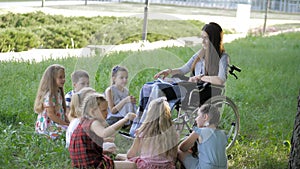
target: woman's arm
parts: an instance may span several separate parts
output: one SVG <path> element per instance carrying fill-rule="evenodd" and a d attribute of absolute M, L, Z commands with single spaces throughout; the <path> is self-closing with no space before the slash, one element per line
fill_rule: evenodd
<path fill-rule="evenodd" d="M 202 76 L 201 79 L 201 81 L 208 82 L 212 84 L 220 85 L 224 85 L 225 81 L 223 80 L 218 76 Z"/>
<path fill-rule="evenodd" d="M 218 76 L 202 76 L 201 79 L 203 81 L 208 82 L 212 84 L 220 85 L 224 85 L 226 81 L 228 72 L 229 56 L 225 53 L 223 53 L 221 58 L 219 62 L 219 69 Z"/>
<path fill-rule="evenodd" d="M 44 108 L 46 109 L 47 115 L 51 120 L 58 124 L 63 125 L 69 125 L 69 123 L 67 123 L 67 122 L 60 119 L 55 113 L 55 107 L 53 106 L 48 107 Z"/>
<path fill-rule="evenodd" d="M 193 132 L 187 137 L 189 138 L 185 139 L 181 144 L 180 142 L 179 149 L 180 151 L 185 152 L 189 150 L 190 150 L 190 149 L 194 144 L 194 143 L 197 139 L 198 137 L 199 139 L 199 135 L 197 133 Z"/>
<path fill-rule="evenodd" d="M 140 138 L 135 138 L 133 143 L 129 150 L 128 149 L 127 155 L 127 159 L 128 159 L 139 156 L 140 144 Z"/>
<path fill-rule="evenodd" d="M 159 76 L 164 76 L 162 77 L 163 79 L 169 75 L 173 76 L 174 75 L 179 74 L 184 75 L 189 72 L 191 71 L 192 63 L 193 65 L 194 60 L 198 57 L 201 50 L 197 52 L 189 59 L 189 61 L 182 66 L 183 67 L 177 68 L 171 69 L 171 68 L 163 70 L 158 73 L 154 76 L 155 79 L 161 77 Z"/>
<path fill-rule="evenodd" d="M 172 69 L 170 68 L 168 69 L 163 70 L 156 74 L 154 76 L 155 79 L 159 78 L 161 75 L 163 80 L 165 78 L 169 75 L 170 75 L 172 76 L 178 74 L 182 74 L 182 73 L 179 69 L 179 68 Z"/>

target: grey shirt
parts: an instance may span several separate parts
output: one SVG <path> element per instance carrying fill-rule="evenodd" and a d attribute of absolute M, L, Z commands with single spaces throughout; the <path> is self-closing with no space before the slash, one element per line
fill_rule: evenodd
<path fill-rule="evenodd" d="M 228 69 L 227 67 L 229 63 L 229 57 L 227 53 L 223 53 L 219 62 L 219 68 L 218 77 L 224 81 L 225 82 L 227 78 Z M 186 64 L 179 68 L 179 70 L 183 73 L 181 74 L 186 74 L 190 72 L 192 67 L 192 65 L 194 61 L 198 56 L 200 52 L 200 50 L 192 56 Z M 203 58 L 202 58 L 196 63 L 195 68 L 195 75 L 204 75 L 205 73 L 205 62 Z"/>

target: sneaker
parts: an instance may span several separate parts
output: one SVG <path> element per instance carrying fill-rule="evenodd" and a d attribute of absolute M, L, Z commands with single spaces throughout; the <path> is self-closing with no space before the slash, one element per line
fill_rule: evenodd
<path fill-rule="evenodd" d="M 122 131 L 117 132 L 122 136 L 129 139 L 134 139 L 134 137 L 132 137 L 129 133 Z"/>

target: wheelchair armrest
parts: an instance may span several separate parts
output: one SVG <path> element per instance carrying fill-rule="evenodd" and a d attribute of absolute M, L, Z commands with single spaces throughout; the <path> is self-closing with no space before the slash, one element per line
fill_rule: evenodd
<path fill-rule="evenodd" d="M 215 88 L 224 89 L 225 87 L 225 85 L 221 85 L 209 83 L 210 82 L 199 81 L 198 83 L 197 81 L 197 86 L 200 90 L 201 89 L 205 87 L 210 86 Z"/>
<path fill-rule="evenodd" d="M 217 94 L 218 95 L 223 95 L 224 93 L 225 86 L 224 85 L 220 85 L 212 84 L 208 82 L 203 82 L 201 83 L 197 83 L 197 88 L 194 89 L 190 91 L 188 99 L 188 105 L 190 105 L 194 104 L 195 100 L 192 100 L 195 95 L 199 94 L 199 98 L 198 102 L 200 103 L 205 101 L 208 98 L 206 97 L 211 97 Z M 211 93 L 208 95 L 204 94 L 208 92 L 207 91 L 208 89 Z M 219 91 L 221 92 L 216 92 Z M 205 100 L 202 100 L 203 99 Z"/>
<path fill-rule="evenodd" d="M 201 91 L 202 90 L 203 90 L 203 88 L 201 89 L 194 89 L 190 92 L 188 101 L 188 105 L 191 105 L 191 101 L 193 100 L 191 100 L 194 93 L 197 92 L 195 93 L 200 93 Z M 200 101 L 200 100 L 199 99 L 199 101 Z"/>

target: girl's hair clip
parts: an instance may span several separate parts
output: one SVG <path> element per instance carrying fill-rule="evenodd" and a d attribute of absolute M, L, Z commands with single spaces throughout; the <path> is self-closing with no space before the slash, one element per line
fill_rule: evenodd
<path fill-rule="evenodd" d="M 112 69 L 113 73 L 115 73 L 119 70 L 120 66 L 116 66 Z"/>
<path fill-rule="evenodd" d="M 164 96 L 163 96 L 159 98 L 158 101 L 158 102 L 162 102 L 167 101 L 167 98 Z"/>

